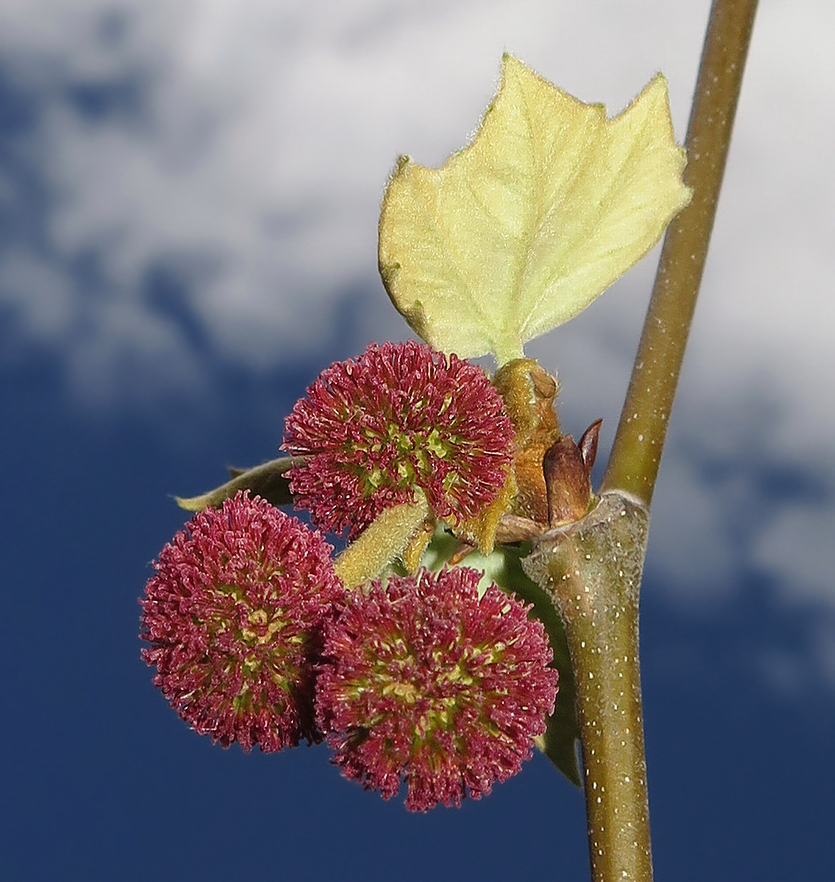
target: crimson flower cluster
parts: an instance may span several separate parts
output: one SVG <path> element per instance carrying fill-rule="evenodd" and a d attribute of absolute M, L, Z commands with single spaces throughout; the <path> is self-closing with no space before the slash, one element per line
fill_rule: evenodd
<path fill-rule="evenodd" d="M 142 651 L 146 662 L 157 667 L 154 682 L 178 714 L 200 734 L 207 734 L 226 748 L 236 740 L 246 753 L 257 743 L 265 753 L 298 744 L 301 738 L 320 740 L 313 718 L 314 681 L 312 661 L 322 626 L 344 588 L 334 573 L 330 547 L 320 535 L 260 498 L 241 493 L 218 509 L 200 511 L 162 550 L 142 601 L 142 638 L 151 645 Z"/>
<path fill-rule="evenodd" d="M 141 602 L 143 658 L 156 669 L 154 682 L 178 714 L 196 730 L 226 747 L 237 741 L 246 753 L 256 745 L 266 752 L 326 739 L 343 774 L 390 799 L 405 783 L 407 808 L 424 812 L 436 804 L 457 805 L 467 796 L 478 798 L 518 771 L 554 707 L 558 679 L 544 628 L 519 601 L 493 586 L 479 594 L 479 571 L 461 567 L 390 578 L 348 592 L 336 574 L 330 546 L 319 533 L 259 497 L 244 492 L 198 514 L 162 550 Z M 360 359 L 339 364 L 322 373 L 288 419 L 286 448 L 309 458 L 293 472 L 291 485 L 321 527 L 356 535 L 387 506 L 409 499 L 416 486 L 422 488 L 437 516 L 453 521 L 472 516 L 499 494 L 510 467 L 513 437 L 509 419 L 482 370 L 416 343 L 372 345 Z"/>
<path fill-rule="evenodd" d="M 358 780 L 387 799 L 397 794 L 402 779 L 408 786 L 406 805 L 410 810 L 425 811 L 439 803 L 459 806 L 463 797 L 489 795 L 492 785 L 516 774 L 533 749 L 533 738 L 545 731 L 545 716 L 553 712 L 558 672 L 548 666 L 553 656 L 541 621 L 527 619 L 528 608 L 493 585 L 479 598 L 479 571 L 458 566 L 435 574 L 422 569 L 416 577 L 391 578 L 386 585 L 375 581 L 368 592 L 352 593 L 342 614 L 326 626 L 325 657 L 317 688 L 317 717 L 336 753 L 335 760 L 347 778 Z"/>
<path fill-rule="evenodd" d="M 426 493 L 431 510 L 440 518 L 460 522 L 477 514 L 499 496 L 512 462 L 514 431 L 501 397 L 480 368 L 456 357 L 436 352 L 426 345 L 412 342 L 372 344 L 359 359 L 335 363 L 318 377 L 286 419 L 284 450 L 308 459 L 288 473 L 296 505 L 310 511 L 314 523 L 321 529 L 339 533 L 350 526 L 349 539 L 355 539 L 386 507 L 412 500 L 417 486 Z"/>

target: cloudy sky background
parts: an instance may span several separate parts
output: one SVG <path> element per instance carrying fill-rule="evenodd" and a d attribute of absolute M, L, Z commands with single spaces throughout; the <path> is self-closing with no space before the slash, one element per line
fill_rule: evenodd
<path fill-rule="evenodd" d="M 112 604 L 132 602 L 147 575 L 145 565 L 180 521 L 163 494 L 200 492 L 220 480 L 223 463 L 252 464 L 275 454 L 283 415 L 316 372 L 332 360 L 358 354 L 370 340 L 406 337 L 407 329 L 386 298 L 376 274 L 376 225 L 383 188 L 398 152 L 435 166 L 470 138 L 497 85 L 500 56 L 506 49 L 571 93 L 619 112 L 660 68 L 669 80 L 675 128 L 683 141 L 709 3 L 703 2 L 536 0 L 271 0 L 4 0 L 0 5 L 0 379 L 7 418 L 5 494 L 20 503 L 6 535 L 28 554 L 57 523 L 53 512 L 84 513 L 90 533 L 109 517 L 97 492 L 130 507 L 134 535 L 99 575 L 122 580 Z M 677 682 L 695 682 L 706 667 L 699 627 L 726 629 L 721 659 L 737 666 L 730 680 L 769 697 L 768 714 L 806 718 L 813 743 L 835 707 L 835 459 L 833 253 L 835 63 L 831 51 L 835 20 L 829 0 L 762 0 L 713 245 L 653 512 L 646 597 L 656 617 L 678 636 L 646 643 L 647 663 Z M 575 321 L 532 345 L 530 352 L 562 377 L 562 424 L 576 435 L 603 415 L 603 460 L 614 431 L 652 279 L 655 253 Z M 49 590 L 37 580 L 37 614 L 51 616 Z M 346 812 L 363 811 L 370 800 L 347 787 Z M 73 592 L 105 590 L 73 575 Z M 157 696 L 150 696 L 147 714 L 167 712 Z"/>

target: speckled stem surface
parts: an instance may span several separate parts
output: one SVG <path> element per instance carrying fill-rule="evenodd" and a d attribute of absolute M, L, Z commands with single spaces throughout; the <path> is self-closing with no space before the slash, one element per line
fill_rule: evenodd
<path fill-rule="evenodd" d="M 707 256 L 757 4 L 756 0 L 713 0 L 686 140 L 687 160 L 683 181 L 694 189 L 692 201 L 671 223 L 666 235 L 650 304 L 620 421 L 602 485 L 603 490 L 624 489 L 650 503 L 652 497 L 696 301 Z"/>
<path fill-rule="evenodd" d="M 651 882 L 652 869 L 638 651 L 638 598 L 648 525 L 647 507 L 629 494 L 603 493 L 597 506 L 581 520 L 542 536 L 523 563 L 526 574 L 550 595 L 563 620 L 576 680 L 578 714 L 581 730 L 590 855 L 593 882 Z"/>

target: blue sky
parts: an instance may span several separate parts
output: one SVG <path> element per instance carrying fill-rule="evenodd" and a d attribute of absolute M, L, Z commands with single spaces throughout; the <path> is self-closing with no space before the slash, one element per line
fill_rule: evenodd
<path fill-rule="evenodd" d="M 659 68 L 669 77 L 676 133 L 683 139 L 708 3 L 447 0 L 338 2 L 7 0 L 0 8 L 0 478 L 5 573 L 3 786 L 16 808 L 0 839 L 0 876 L 12 879 L 234 878 L 304 874 L 310 879 L 507 879 L 549 874 L 582 880 L 586 861 L 581 797 L 539 757 L 486 800 L 417 818 L 342 780 L 321 747 L 268 756 L 223 751 L 188 731 L 153 688 L 138 655 L 138 598 L 157 552 L 183 521 L 168 495 L 196 493 L 218 482 L 225 464 L 253 464 L 276 454 L 285 413 L 321 368 L 376 341 L 407 335 L 376 277 L 376 224 L 382 190 L 398 152 L 433 166 L 467 141 L 494 90 L 504 49 L 577 96 L 619 112 Z M 834 16 L 826 0 L 762 0 L 711 256 L 653 511 L 642 632 L 652 815 L 658 878 L 733 880 L 831 879 L 834 871 L 831 734 L 835 723 L 835 414 L 830 402 L 833 370 L 832 231 L 835 72 L 829 45 Z M 535 343 L 530 352 L 562 377 L 562 424 L 576 435 L 601 415 L 603 461 L 615 427 L 652 276 L 651 256 L 578 319 Z"/>

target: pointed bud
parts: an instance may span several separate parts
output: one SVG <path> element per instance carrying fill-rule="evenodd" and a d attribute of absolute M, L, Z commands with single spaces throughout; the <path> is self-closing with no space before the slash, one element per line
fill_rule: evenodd
<path fill-rule="evenodd" d="M 593 498 L 591 486 L 591 470 L 595 460 L 600 428 L 603 420 L 598 420 L 586 430 L 578 445 L 570 435 L 566 435 L 546 452 L 543 461 L 544 480 L 547 488 L 548 524 L 553 527 L 578 520 L 586 514 Z"/>

